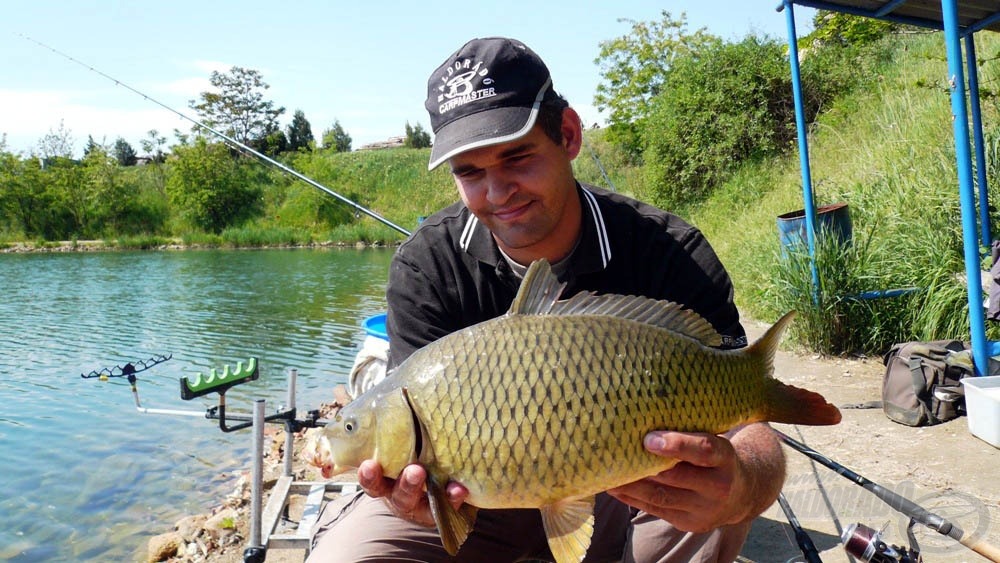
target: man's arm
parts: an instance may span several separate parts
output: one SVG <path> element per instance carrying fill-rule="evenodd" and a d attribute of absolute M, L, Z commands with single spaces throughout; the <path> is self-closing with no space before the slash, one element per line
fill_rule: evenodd
<path fill-rule="evenodd" d="M 741 427 L 724 436 L 699 433 L 686 433 L 659 431 L 648 433 L 644 440 L 645 448 L 655 454 L 679 459 L 678 465 L 655 476 L 610 490 L 609 494 L 625 503 L 668 521 L 679 529 L 692 532 L 705 532 L 725 525 L 739 523 L 755 517 L 768 508 L 777 497 L 785 478 L 785 458 L 779 442 L 769 426 L 762 422 Z"/>

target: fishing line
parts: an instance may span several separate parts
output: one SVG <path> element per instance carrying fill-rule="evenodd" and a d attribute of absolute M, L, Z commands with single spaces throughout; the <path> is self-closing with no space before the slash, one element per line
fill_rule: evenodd
<path fill-rule="evenodd" d="M 213 134 L 242 151 L 246 152 L 296 178 L 316 188 L 350 206 L 357 212 L 363 213 L 373 218 L 408 237 L 410 232 L 370 210 L 343 196 L 331 189 L 305 176 L 291 168 L 277 161 L 177 110 L 90 65 L 83 62 L 63 52 L 21 33 L 17 33 L 20 37 L 73 62 L 124 88 L 194 124 Z"/>

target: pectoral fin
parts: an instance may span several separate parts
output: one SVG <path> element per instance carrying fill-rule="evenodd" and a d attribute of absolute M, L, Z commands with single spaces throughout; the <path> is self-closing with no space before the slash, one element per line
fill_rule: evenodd
<path fill-rule="evenodd" d="M 580 499 L 562 501 L 541 508 L 541 514 L 550 549 L 557 563 L 578 563 L 583 560 L 590 545 L 593 532 L 595 498 L 593 496 Z"/>
<path fill-rule="evenodd" d="M 417 435 L 416 446 L 417 460 L 424 466 L 428 473 L 426 486 L 431 512 L 440 534 L 443 546 L 450 555 L 456 555 L 472 530 L 474 525 L 478 508 L 464 503 L 458 511 L 449 502 L 445 489 L 449 477 L 435 472 L 436 460 L 432 442 L 422 419 L 418 416 L 416 408 L 407 388 L 403 387 L 402 392 L 412 414 Z"/>
<path fill-rule="evenodd" d="M 459 510 L 455 509 L 448 500 L 444 487 L 446 480 L 440 480 L 432 475 L 428 475 L 427 485 L 428 491 L 428 497 L 433 517 L 437 526 L 445 550 L 452 556 L 456 555 L 472 530 L 476 519 L 477 509 L 471 505 L 463 504 Z"/>

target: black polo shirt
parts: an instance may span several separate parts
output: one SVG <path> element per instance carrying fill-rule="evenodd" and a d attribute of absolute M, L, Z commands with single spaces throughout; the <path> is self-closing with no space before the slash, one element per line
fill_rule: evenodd
<path fill-rule="evenodd" d="M 724 347 L 740 347 L 747 343 L 734 302 L 732 282 L 715 253 L 700 231 L 674 215 L 624 196 L 587 185 L 577 185 L 583 211 L 583 234 L 560 281 L 568 283 L 563 299 L 583 290 L 650 297 L 678 302 L 702 315 L 724 336 Z M 398 365 L 415 350 L 449 333 L 506 313 L 521 282 L 500 252 L 489 230 L 459 201 L 425 220 L 417 231 L 399 247 L 391 263 L 387 293 L 387 329 L 390 339 L 389 368 Z"/>

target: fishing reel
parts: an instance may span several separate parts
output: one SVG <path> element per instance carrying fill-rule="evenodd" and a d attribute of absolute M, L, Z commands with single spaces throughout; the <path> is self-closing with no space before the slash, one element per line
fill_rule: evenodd
<path fill-rule="evenodd" d="M 882 531 L 877 531 L 861 523 L 853 523 L 844 530 L 842 537 L 845 551 L 850 555 L 863 561 L 873 563 L 922 563 L 922 559 L 915 545 L 915 540 L 909 532 L 911 544 L 910 548 L 887 544 L 882 538 Z"/>

